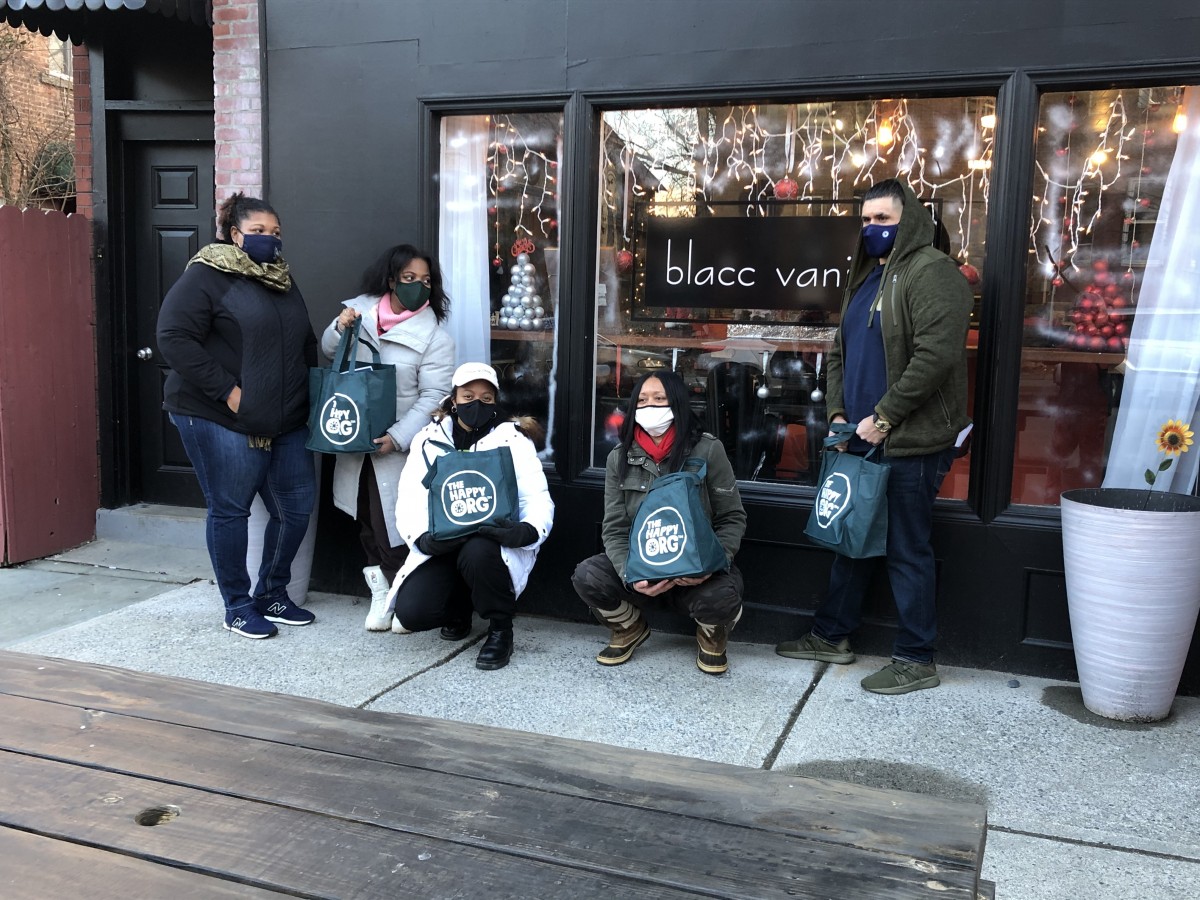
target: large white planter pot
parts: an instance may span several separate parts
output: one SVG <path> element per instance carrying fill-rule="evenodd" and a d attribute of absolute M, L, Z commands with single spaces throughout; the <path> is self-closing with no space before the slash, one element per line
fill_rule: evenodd
<path fill-rule="evenodd" d="M 1165 718 L 1170 711 L 1189 649 L 1200 605 L 1200 498 L 1170 493 L 1117 489 L 1084 489 L 1064 492 L 1061 506 L 1065 571 L 1072 637 L 1084 704 L 1090 711 L 1112 719 L 1147 722 Z"/>
<path fill-rule="evenodd" d="M 288 598 L 301 607 L 305 605 L 310 579 L 316 539 L 318 510 L 320 505 L 321 455 L 312 453 L 316 482 L 314 507 L 310 516 L 309 527 L 291 566 L 291 578 L 288 588 Z M 265 532 L 270 516 L 261 498 L 256 496 L 253 501 L 248 525 L 247 568 L 250 577 L 252 591 L 256 584 L 262 560 Z"/>

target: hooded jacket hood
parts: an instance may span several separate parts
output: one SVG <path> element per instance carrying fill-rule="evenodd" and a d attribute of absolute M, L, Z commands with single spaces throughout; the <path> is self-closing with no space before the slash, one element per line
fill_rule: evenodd
<path fill-rule="evenodd" d="M 887 267 L 902 263 L 920 248 L 934 244 L 936 232 L 933 218 L 906 182 L 899 182 L 904 194 L 904 201 L 894 246 L 887 259 Z M 850 271 L 848 296 L 852 294 L 865 279 L 877 260 L 868 255 L 860 232 Z"/>

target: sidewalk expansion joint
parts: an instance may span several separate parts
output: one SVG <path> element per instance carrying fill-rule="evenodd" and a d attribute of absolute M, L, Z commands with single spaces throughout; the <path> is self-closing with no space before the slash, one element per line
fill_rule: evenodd
<path fill-rule="evenodd" d="M 830 663 L 819 663 L 808 686 L 801 696 L 792 710 L 779 736 L 761 764 L 761 768 L 765 770 L 771 770 L 777 758 L 793 729 L 809 698 L 815 690 L 829 667 Z"/>
<path fill-rule="evenodd" d="M 389 686 L 384 688 L 357 705 L 356 708 L 363 709 L 390 692 L 409 682 L 450 662 L 469 649 L 480 643 L 486 637 L 487 633 L 486 629 L 472 640 L 464 641 L 458 647 L 441 659 L 400 679 Z"/>
<path fill-rule="evenodd" d="M 989 832 L 998 832 L 1011 835 L 1029 837 L 1059 843 L 1108 851 L 1118 852 L 1164 860 L 1200 864 L 1200 857 L 1191 856 L 1124 846 L 1108 843 L 1067 837 L 1036 832 L 996 825 L 989 823 L 987 827 Z"/>

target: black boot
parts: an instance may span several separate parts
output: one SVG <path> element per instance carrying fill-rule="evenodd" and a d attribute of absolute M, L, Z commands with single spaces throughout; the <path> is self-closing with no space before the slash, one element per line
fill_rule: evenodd
<path fill-rule="evenodd" d="M 476 663 L 477 668 L 485 670 L 492 670 L 499 669 L 507 665 L 512 654 L 513 646 L 513 633 L 511 625 L 504 627 L 497 627 L 493 625 L 489 630 L 488 635 L 479 653 Z"/>
<path fill-rule="evenodd" d="M 470 636 L 472 628 L 472 622 L 470 617 L 457 621 L 451 621 L 440 629 L 440 636 L 443 640 L 452 641 L 461 641 Z"/>

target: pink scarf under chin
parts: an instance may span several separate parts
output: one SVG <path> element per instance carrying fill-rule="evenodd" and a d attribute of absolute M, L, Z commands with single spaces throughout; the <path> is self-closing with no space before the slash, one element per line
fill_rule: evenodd
<path fill-rule="evenodd" d="M 394 312 L 390 300 L 390 294 L 385 294 L 380 300 L 376 307 L 377 313 L 377 324 L 378 332 L 381 336 L 396 326 L 416 315 L 428 307 L 429 303 L 427 302 L 416 310 L 410 311 L 405 309 L 398 313 Z"/>

